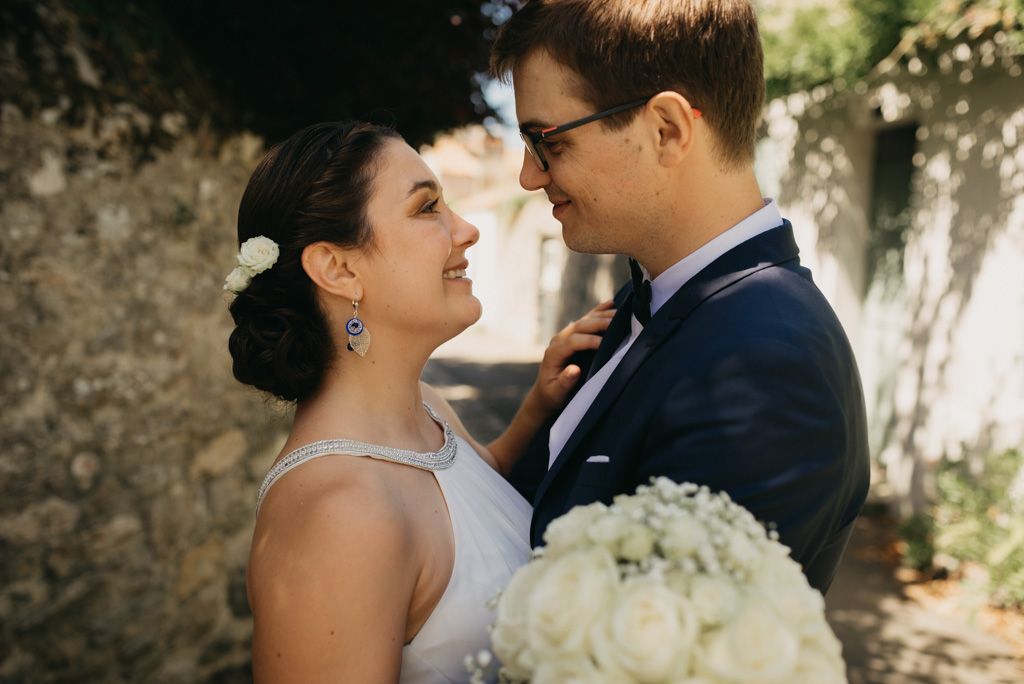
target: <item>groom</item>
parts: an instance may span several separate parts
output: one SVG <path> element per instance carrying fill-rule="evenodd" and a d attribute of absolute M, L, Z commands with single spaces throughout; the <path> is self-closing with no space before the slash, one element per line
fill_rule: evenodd
<path fill-rule="evenodd" d="M 569 248 L 581 252 L 629 255 L 634 278 L 616 297 L 617 313 L 592 362 L 581 364 L 585 379 L 561 414 L 544 428 L 509 478 L 535 504 L 531 541 L 538 546 L 548 523 L 577 504 L 606 501 L 660 475 L 725 491 L 763 522 L 774 524 L 811 583 L 823 593 L 828 589 L 868 489 L 868 451 L 862 390 L 852 350 L 838 319 L 800 262 L 792 228 L 772 200 L 763 200 L 751 166 L 764 96 L 763 59 L 755 11 L 749 0 L 531 0 L 501 28 L 492 49 L 492 72 L 513 81 L 518 119 L 527 148 L 519 180 L 524 188 L 545 190 Z"/>

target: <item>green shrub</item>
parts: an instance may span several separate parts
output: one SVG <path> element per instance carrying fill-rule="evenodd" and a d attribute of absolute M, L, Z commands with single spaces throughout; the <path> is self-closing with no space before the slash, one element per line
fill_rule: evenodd
<path fill-rule="evenodd" d="M 934 521 L 930 515 L 916 515 L 905 521 L 899 528 L 899 533 L 907 544 L 906 549 L 903 554 L 903 564 L 915 570 L 926 570 L 931 568 L 935 554 L 934 537 Z"/>
<path fill-rule="evenodd" d="M 944 462 L 939 466 L 936 484 L 938 499 L 934 509 L 934 550 L 965 562 L 975 563 L 987 571 L 989 585 L 985 588 L 993 604 L 1004 606 L 1024 606 L 1024 481 L 1022 471 L 1024 459 L 1018 450 L 988 453 L 975 473 L 966 461 Z"/>

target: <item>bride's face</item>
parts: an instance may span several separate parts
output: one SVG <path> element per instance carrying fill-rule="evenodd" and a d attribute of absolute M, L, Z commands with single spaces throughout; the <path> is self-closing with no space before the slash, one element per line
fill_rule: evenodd
<path fill-rule="evenodd" d="M 367 209 L 376 247 L 365 255 L 367 268 L 363 269 L 364 297 L 358 312 L 375 335 L 387 329 L 416 334 L 437 343 L 451 338 L 478 320 L 481 314 L 481 305 L 472 292 L 472 282 L 464 276 L 467 265 L 466 249 L 478 241 L 479 231 L 452 211 L 445 203 L 439 181 L 416 152 L 402 140 L 386 142 Z"/>

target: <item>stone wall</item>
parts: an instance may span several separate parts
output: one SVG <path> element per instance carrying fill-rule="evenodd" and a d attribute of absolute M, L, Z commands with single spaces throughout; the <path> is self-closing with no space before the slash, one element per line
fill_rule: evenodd
<path fill-rule="evenodd" d="M 87 109 L 70 117 L 61 105 L 29 112 L 7 100 L 0 103 L 0 501 L 0 682 L 248 682 L 251 623 L 245 592 L 245 569 L 257 486 L 278 451 L 288 419 L 288 411 L 233 381 L 226 344 L 231 325 L 222 294 L 223 278 L 232 266 L 237 205 L 246 180 L 263 151 L 261 139 L 243 135 L 220 141 L 201 129 L 190 131 L 179 114 L 151 116 L 126 103 L 101 111 Z M 141 154 L 134 140 L 157 127 L 174 143 Z"/>

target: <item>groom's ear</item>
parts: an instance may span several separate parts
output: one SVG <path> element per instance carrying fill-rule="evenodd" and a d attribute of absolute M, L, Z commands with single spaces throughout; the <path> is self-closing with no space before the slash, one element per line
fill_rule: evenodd
<path fill-rule="evenodd" d="M 362 297 L 362 283 L 354 265 L 359 260 L 359 255 L 351 250 L 346 250 L 333 243 L 325 242 L 317 242 L 306 246 L 302 252 L 301 261 L 303 269 L 315 284 L 325 292 L 352 301 L 359 301 Z"/>
<path fill-rule="evenodd" d="M 693 108 L 684 96 L 674 91 L 665 91 L 652 97 L 645 111 L 653 124 L 652 130 L 655 134 L 655 146 L 658 162 L 666 168 L 672 168 L 681 163 L 690 153 L 693 147 L 695 138 L 696 121 L 701 115 L 699 110 Z"/>

